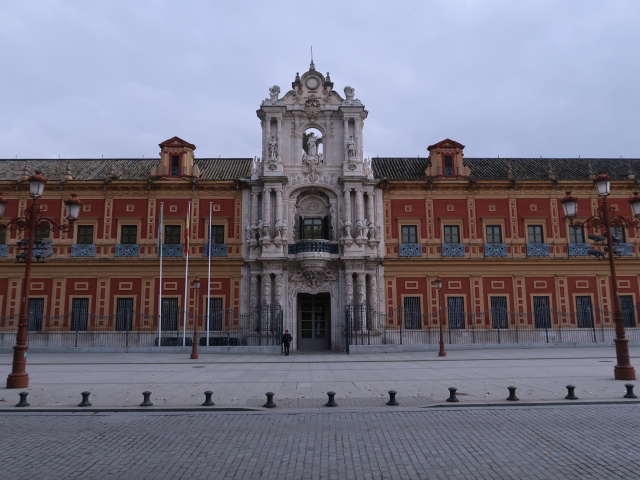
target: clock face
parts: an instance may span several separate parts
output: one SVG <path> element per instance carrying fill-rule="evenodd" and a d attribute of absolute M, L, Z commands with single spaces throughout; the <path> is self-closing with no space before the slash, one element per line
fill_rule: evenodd
<path fill-rule="evenodd" d="M 305 84 L 308 89 L 312 90 L 316 90 L 320 85 L 320 80 L 319 78 L 314 76 L 310 76 L 305 79 Z"/>

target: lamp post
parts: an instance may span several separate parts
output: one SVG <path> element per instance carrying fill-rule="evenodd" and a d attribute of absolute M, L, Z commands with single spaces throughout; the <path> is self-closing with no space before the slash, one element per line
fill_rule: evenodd
<path fill-rule="evenodd" d="M 607 197 L 610 192 L 610 178 L 605 173 L 600 173 L 594 180 L 598 195 L 602 199 L 602 203 L 597 209 L 596 214 L 582 222 L 574 220 L 577 214 L 578 199 L 572 196 L 570 191 L 566 192 L 566 196 L 561 200 L 565 216 L 570 220 L 570 226 L 577 228 L 585 226 L 596 229 L 603 229 L 607 245 L 607 253 L 610 270 L 610 290 L 614 308 L 615 338 L 614 342 L 616 351 L 617 364 L 614 368 L 614 378 L 618 380 L 636 380 L 636 374 L 634 368 L 631 364 L 628 343 L 625 333 L 624 320 L 619 299 L 615 260 L 615 253 L 611 229 L 613 227 L 640 228 L 640 223 L 639 219 L 630 219 L 615 213 L 615 207 L 607 205 Z M 629 200 L 635 217 L 640 217 L 640 193 L 636 192 Z"/>
<path fill-rule="evenodd" d="M 75 220 L 77 220 L 82 202 L 78 199 L 76 194 L 72 194 L 71 198 L 65 201 L 67 224 L 60 224 L 51 218 L 43 217 L 44 212 L 38 203 L 38 199 L 42 196 L 47 179 L 37 170 L 29 179 L 30 195 L 32 199 L 31 205 L 24 210 L 24 215 L 13 219 L 6 224 L 0 224 L 0 228 L 12 231 L 24 232 L 26 242 L 19 245 L 25 250 L 25 272 L 23 277 L 20 304 L 18 328 L 13 357 L 12 370 L 7 379 L 7 388 L 28 388 L 29 378 L 26 367 L 28 324 L 28 310 L 32 261 L 34 249 L 34 243 L 38 230 L 47 230 L 51 232 L 61 231 L 66 232 L 71 229 Z M 5 199 L 0 196 L 0 219 L 4 213 L 4 209 L 7 203 Z"/>
<path fill-rule="evenodd" d="M 444 313 L 441 313 L 439 321 L 439 351 L 438 356 L 444 357 L 446 354 L 444 340 L 444 323 L 445 317 Z M 442 281 L 439 277 L 435 279 L 434 283 L 438 293 L 438 300 L 440 300 L 440 292 L 443 285 Z"/>
<path fill-rule="evenodd" d="M 195 292 L 195 305 L 194 312 L 195 310 L 194 319 L 194 328 L 192 344 L 191 359 L 199 359 L 198 350 L 198 333 L 197 329 L 198 315 L 198 294 L 200 286 L 200 282 L 199 278 L 195 278 L 192 285 Z"/>

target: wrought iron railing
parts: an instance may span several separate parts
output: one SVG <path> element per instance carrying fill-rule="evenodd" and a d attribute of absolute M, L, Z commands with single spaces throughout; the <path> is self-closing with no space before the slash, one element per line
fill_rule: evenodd
<path fill-rule="evenodd" d="M 398 250 L 398 255 L 401 257 L 422 257 L 422 245 L 418 243 L 400 243 Z"/>
<path fill-rule="evenodd" d="M 442 257 L 464 257 L 465 253 L 465 245 L 461 243 L 445 243 L 441 245 L 442 249 Z"/>
<path fill-rule="evenodd" d="M 314 253 L 339 254 L 339 244 L 326 240 L 319 239 L 317 240 L 301 240 L 288 246 L 288 254 Z"/>
<path fill-rule="evenodd" d="M 115 249 L 115 257 L 139 257 L 140 248 L 139 244 L 116 244 Z"/>
<path fill-rule="evenodd" d="M 543 256 L 547 257 L 550 256 L 550 251 L 549 244 L 543 243 L 527 243 L 527 256 L 531 257 L 532 256 Z"/>
<path fill-rule="evenodd" d="M 71 257 L 95 257 L 96 249 L 96 244 L 71 244 Z"/>
<path fill-rule="evenodd" d="M 503 243 L 485 243 L 484 246 L 484 253 L 485 257 L 503 257 L 507 256 L 507 245 Z"/>

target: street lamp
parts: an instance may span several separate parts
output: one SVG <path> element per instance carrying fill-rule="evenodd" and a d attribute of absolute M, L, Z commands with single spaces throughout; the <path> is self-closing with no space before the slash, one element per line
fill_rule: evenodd
<path fill-rule="evenodd" d="M 582 222 L 574 220 L 577 214 L 578 199 L 572 196 L 570 190 L 561 201 L 565 215 L 569 219 L 571 228 L 587 227 L 597 229 L 604 229 L 604 236 L 606 240 L 610 271 L 610 286 L 612 299 L 614 307 L 615 338 L 614 342 L 616 351 L 617 364 L 614 368 L 614 378 L 618 380 L 636 380 L 636 374 L 634 368 L 631 364 L 628 343 L 625 333 L 624 320 L 619 300 L 615 260 L 615 253 L 611 231 L 611 227 L 640 228 L 640 223 L 639 219 L 631 219 L 615 214 L 615 207 L 607 205 L 607 197 L 610 192 L 610 179 L 608 175 L 601 173 L 595 177 L 594 182 L 598 195 L 602 200 L 602 204 L 596 209 L 596 214 Z M 635 217 L 640 217 L 640 193 L 636 192 L 629 200 Z"/>
<path fill-rule="evenodd" d="M 442 357 L 446 356 L 446 353 L 444 343 L 444 323 L 445 317 L 444 313 L 441 313 L 439 321 L 439 351 L 438 355 Z M 435 279 L 434 283 L 438 293 L 438 298 L 440 301 L 440 292 L 443 285 L 442 281 L 439 277 Z M 441 312 L 444 307 L 442 304 Z"/>
<path fill-rule="evenodd" d="M 192 285 L 195 292 L 195 307 L 194 324 L 194 328 L 192 344 L 192 350 L 190 358 L 193 359 L 199 359 L 198 350 L 198 333 L 197 329 L 198 315 L 198 294 L 200 286 L 200 282 L 199 278 L 195 278 Z"/>
<path fill-rule="evenodd" d="M 26 367 L 28 320 L 28 307 L 30 291 L 30 278 L 36 232 L 45 230 L 51 232 L 68 232 L 73 226 L 74 221 L 77 220 L 82 204 L 76 194 L 72 194 L 71 198 L 65 201 L 67 224 L 59 224 L 53 219 L 42 216 L 44 212 L 38 203 L 38 199 L 42 196 L 47 179 L 41 175 L 41 171 L 37 170 L 29 179 L 30 195 L 33 199 L 31 205 L 25 210 L 23 215 L 13 219 L 6 224 L 0 224 L 0 228 L 6 230 L 24 232 L 26 241 L 19 242 L 19 248 L 24 249 L 25 271 L 22 284 L 18 328 L 14 350 L 12 370 L 7 379 L 7 388 L 28 388 L 29 378 Z M 0 219 L 3 215 L 7 203 L 5 199 L 0 196 Z M 22 255 L 16 257 L 20 259 Z"/>

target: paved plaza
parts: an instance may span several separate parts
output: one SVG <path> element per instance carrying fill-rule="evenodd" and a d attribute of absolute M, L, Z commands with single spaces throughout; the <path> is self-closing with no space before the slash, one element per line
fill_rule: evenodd
<path fill-rule="evenodd" d="M 18 390 L 0 391 L 0 479 L 451 479 L 621 479 L 640 478 L 640 401 L 624 398 L 626 382 L 613 380 L 614 347 L 480 350 L 452 350 L 446 358 L 438 358 L 436 352 L 353 355 L 334 354 L 277 356 L 201 355 L 199 360 L 190 360 L 188 354 L 30 354 L 27 369 L 30 375 L 29 407 L 17 408 Z M 449 385 L 458 388 L 459 403 L 446 402 Z M 566 384 L 575 384 L 578 400 L 565 400 Z M 91 392 L 91 407 L 77 407 L 84 390 Z M 204 390 L 212 390 L 215 406 L 203 408 Z M 336 392 L 337 407 L 324 407 L 329 389 Z M 142 391 L 150 390 L 153 407 L 141 407 Z M 387 406 L 388 390 L 396 390 L 399 406 Z M 274 392 L 275 408 L 264 408 L 266 391 Z M 506 401 L 509 386 L 516 386 L 519 401 Z M 640 356 L 640 348 L 631 348 L 632 364 Z M 8 368 L 12 357 L 4 353 L 0 358 Z"/>

